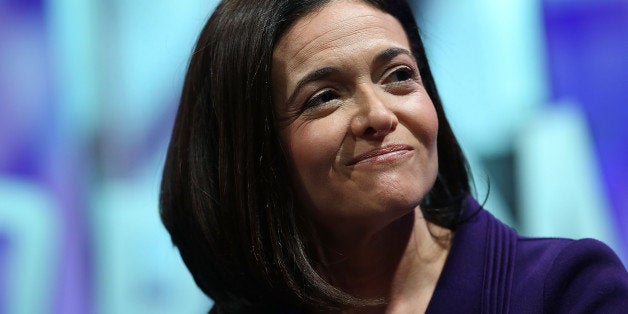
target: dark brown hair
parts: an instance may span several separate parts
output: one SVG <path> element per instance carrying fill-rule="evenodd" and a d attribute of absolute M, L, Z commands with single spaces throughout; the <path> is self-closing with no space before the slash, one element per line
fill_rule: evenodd
<path fill-rule="evenodd" d="M 324 309 L 342 308 L 363 303 L 328 283 L 314 268 L 315 258 L 308 247 L 307 233 L 300 229 L 300 215 L 295 205 L 286 156 L 281 147 L 272 95 L 271 67 L 273 50 L 278 40 L 297 19 L 325 5 L 330 0 L 225 0 L 220 3 L 202 31 L 191 58 L 165 163 L 160 196 L 160 211 L 162 220 L 198 286 L 214 301 L 221 312 L 260 312 L 313 307 Z M 436 109 L 439 121 L 437 145 L 440 166 L 436 183 L 422 204 L 425 216 L 429 221 L 451 229 L 456 227 L 460 210 L 460 199 L 469 193 L 468 168 L 462 152 L 445 116 L 411 9 L 406 1 L 386 0 L 363 0 L 371 5 L 398 18 L 409 39 L 426 89 Z"/>

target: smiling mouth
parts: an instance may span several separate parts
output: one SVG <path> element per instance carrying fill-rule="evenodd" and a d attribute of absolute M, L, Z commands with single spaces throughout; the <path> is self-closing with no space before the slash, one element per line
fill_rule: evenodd
<path fill-rule="evenodd" d="M 366 152 L 350 160 L 345 166 L 352 166 L 360 163 L 371 162 L 375 163 L 382 162 L 389 162 L 394 161 L 415 149 L 412 146 L 399 144 L 394 144 L 376 148 Z"/>

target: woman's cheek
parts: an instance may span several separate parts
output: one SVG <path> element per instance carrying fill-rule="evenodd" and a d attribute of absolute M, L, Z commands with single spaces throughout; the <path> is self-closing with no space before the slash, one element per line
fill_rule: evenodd
<path fill-rule="evenodd" d="M 310 181 L 325 173 L 332 167 L 343 138 L 345 133 L 340 130 L 331 118 L 322 118 L 322 119 L 291 126 L 289 132 L 287 139 L 290 149 L 291 156 L 295 169 L 301 178 L 301 180 Z"/>

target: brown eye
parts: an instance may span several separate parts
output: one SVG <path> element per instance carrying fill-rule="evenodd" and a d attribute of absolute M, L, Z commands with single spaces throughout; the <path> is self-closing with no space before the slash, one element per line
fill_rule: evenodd
<path fill-rule="evenodd" d="M 321 92 L 317 94 L 308 101 L 306 102 L 304 110 L 313 107 L 319 106 L 338 98 L 338 94 L 333 90 L 329 89 Z"/>
<path fill-rule="evenodd" d="M 403 82 L 406 81 L 413 79 L 415 75 L 413 70 L 407 67 L 400 67 L 393 72 L 386 78 L 385 83 Z"/>

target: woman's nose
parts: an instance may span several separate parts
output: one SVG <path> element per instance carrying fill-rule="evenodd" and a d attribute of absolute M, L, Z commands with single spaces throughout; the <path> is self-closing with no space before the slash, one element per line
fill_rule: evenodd
<path fill-rule="evenodd" d="M 354 136 L 361 137 L 366 137 L 370 139 L 380 139 L 384 137 L 395 130 L 398 124 L 398 120 L 396 115 L 385 102 L 374 90 L 370 89 L 361 93 L 361 97 L 357 97 L 357 104 L 360 108 L 351 121 L 351 130 Z"/>

